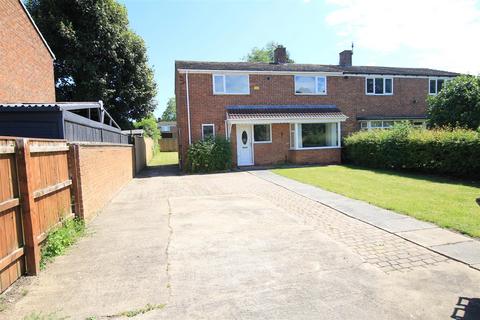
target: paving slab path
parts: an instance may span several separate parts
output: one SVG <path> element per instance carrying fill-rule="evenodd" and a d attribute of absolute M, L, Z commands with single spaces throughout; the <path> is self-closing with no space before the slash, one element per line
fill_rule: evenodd
<path fill-rule="evenodd" d="M 28 293 L 5 312 L 0 313 L 0 319 L 20 319 L 33 312 L 51 313 L 76 319 L 104 319 L 127 312 L 135 313 L 137 319 L 448 319 L 455 315 L 459 319 L 474 319 L 479 316 L 480 272 L 397 235 L 351 217 L 309 198 L 247 172 L 182 176 L 152 169 L 127 185 L 89 226 L 90 235 L 84 238 L 64 256 L 60 257 L 25 288 Z M 146 313 L 148 304 L 156 306 Z"/>

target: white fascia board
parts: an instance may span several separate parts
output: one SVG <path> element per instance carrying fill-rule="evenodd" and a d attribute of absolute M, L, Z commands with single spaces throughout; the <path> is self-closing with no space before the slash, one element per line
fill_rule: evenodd
<path fill-rule="evenodd" d="M 251 70 L 211 70 L 189 69 L 178 69 L 178 72 L 182 74 L 184 73 L 195 74 L 249 74 L 272 75 L 296 75 L 301 74 L 325 76 L 341 76 L 345 75 L 341 72 L 323 72 L 289 71 L 273 71 Z"/>
<path fill-rule="evenodd" d="M 346 121 L 347 117 L 343 118 L 321 119 L 264 119 L 250 120 L 252 119 L 244 120 L 227 120 L 227 123 L 232 124 L 269 124 L 292 123 L 333 123 L 342 122 Z"/>

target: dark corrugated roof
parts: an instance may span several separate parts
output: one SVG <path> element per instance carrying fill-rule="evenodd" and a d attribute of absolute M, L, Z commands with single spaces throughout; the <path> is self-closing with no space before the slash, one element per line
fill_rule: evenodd
<path fill-rule="evenodd" d="M 7 112 L 30 111 L 43 111 L 41 112 L 50 111 L 54 111 L 71 110 L 87 108 L 96 108 L 100 107 L 100 102 L 58 102 L 56 103 L 0 103 L 0 112 Z"/>
<path fill-rule="evenodd" d="M 236 105 L 234 106 L 227 106 L 226 109 L 229 113 L 245 114 L 252 113 L 294 113 L 298 112 L 307 113 L 320 113 L 324 112 L 328 113 L 335 112 L 341 112 L 336 106 L 332 105 Z"/>
<path fill-rule="evenodd" d="M 422 120 L 427 119 L 427 116 L 415 115 L 411 115 L 391 116 L 384 116 L 374 115 L 372 116 L 359 116 L 358 115 L 357 120 L 416 120 L 414 119 Z"/>
<path fill-rule="evenodd" d="M 176 61 L 176 69 L 205 70 L 260 71 L 297 72 L 334 72 L 346 74 L 366 74 L 389 75 L 418 76 L 440 76 L 451 77 L 459 75 L 458 73 L 424 68 L 408 68 L 388 67 L 366 66 L 348 66 L 332 65 L 310 64 L 298 64 L 294 63 L 278 64 L 268 63 L 246 62 L 212 62 L 190 61 Z"/>

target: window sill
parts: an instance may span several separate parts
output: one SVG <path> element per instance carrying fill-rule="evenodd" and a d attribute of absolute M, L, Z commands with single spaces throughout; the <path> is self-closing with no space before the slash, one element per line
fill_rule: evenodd
<path fill-rule="evenodd" d="M 327 96 L 327 93 L 296 93 L 295 91 L 295 95 L 300 96 Z"/>
<path fill-rule="evenodd" d="M 247 96 L 250 95 L 250 91 L 249 93 L 213 93 L 214 97 L 216 95 L 220 96 L 227 95 L 243 95 Z"/>
<path fill-rule="evenodd" d="M 393 96 L 393 93 L 389 94 L 380 94 L 366 93 L 367 96 Z"/>
<path fill-rule="evenodd" d="M 341 147 L 337 146 L 329 146 L 325 147 L 318 147 L 300 148 L 291 148 L 288 150 L 295 151 L 303 151 L 314 150 L 331 149 L 341 149 Z"/>
<path fill-rule="evenodd" d="M 272 143 L 271 139 L 270 141 L 254 141 L 254 144 L 267 144 Z"/>

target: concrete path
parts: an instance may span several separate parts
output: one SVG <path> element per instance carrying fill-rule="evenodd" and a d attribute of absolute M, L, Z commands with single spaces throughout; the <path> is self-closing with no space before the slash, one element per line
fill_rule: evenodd
<path fill-rule="evenodd" d="M 124 188 L 89 227 L 90 235 L 82 240 L 64 256 L 57 259 L 38 278 L 22 288 L 26 295 L 0 315 L 1 319 L 20 319 L 35 312 L 51 313 L 76 319 L 112 319 L 122 314 L 137 315 L 135 319 L 449 319 L 452 315 L 460 319 L 476 319 L 480 314 L 480 272 L 376 227 L 345 215 L 329 207 L 246 172 L 206 175 L 178 176 L 160 171 L 151 170 Z"/>
<path fill-rule="evenodd" d="M 476 269 L 480 270 L 480 241 L 471 238 L 439 227 L 433 224 L 420 221 L 414 218 L 403 215 L 371 205 L 365 202 L 353 199 L 284 177 L 267 170 L 253 171 L 251 173 L 261 178 L 276 184 L 296 193 L 308 198 L 319 202 L 352 217 L 399 236 L 448 257 L 464 263 Z"/>

